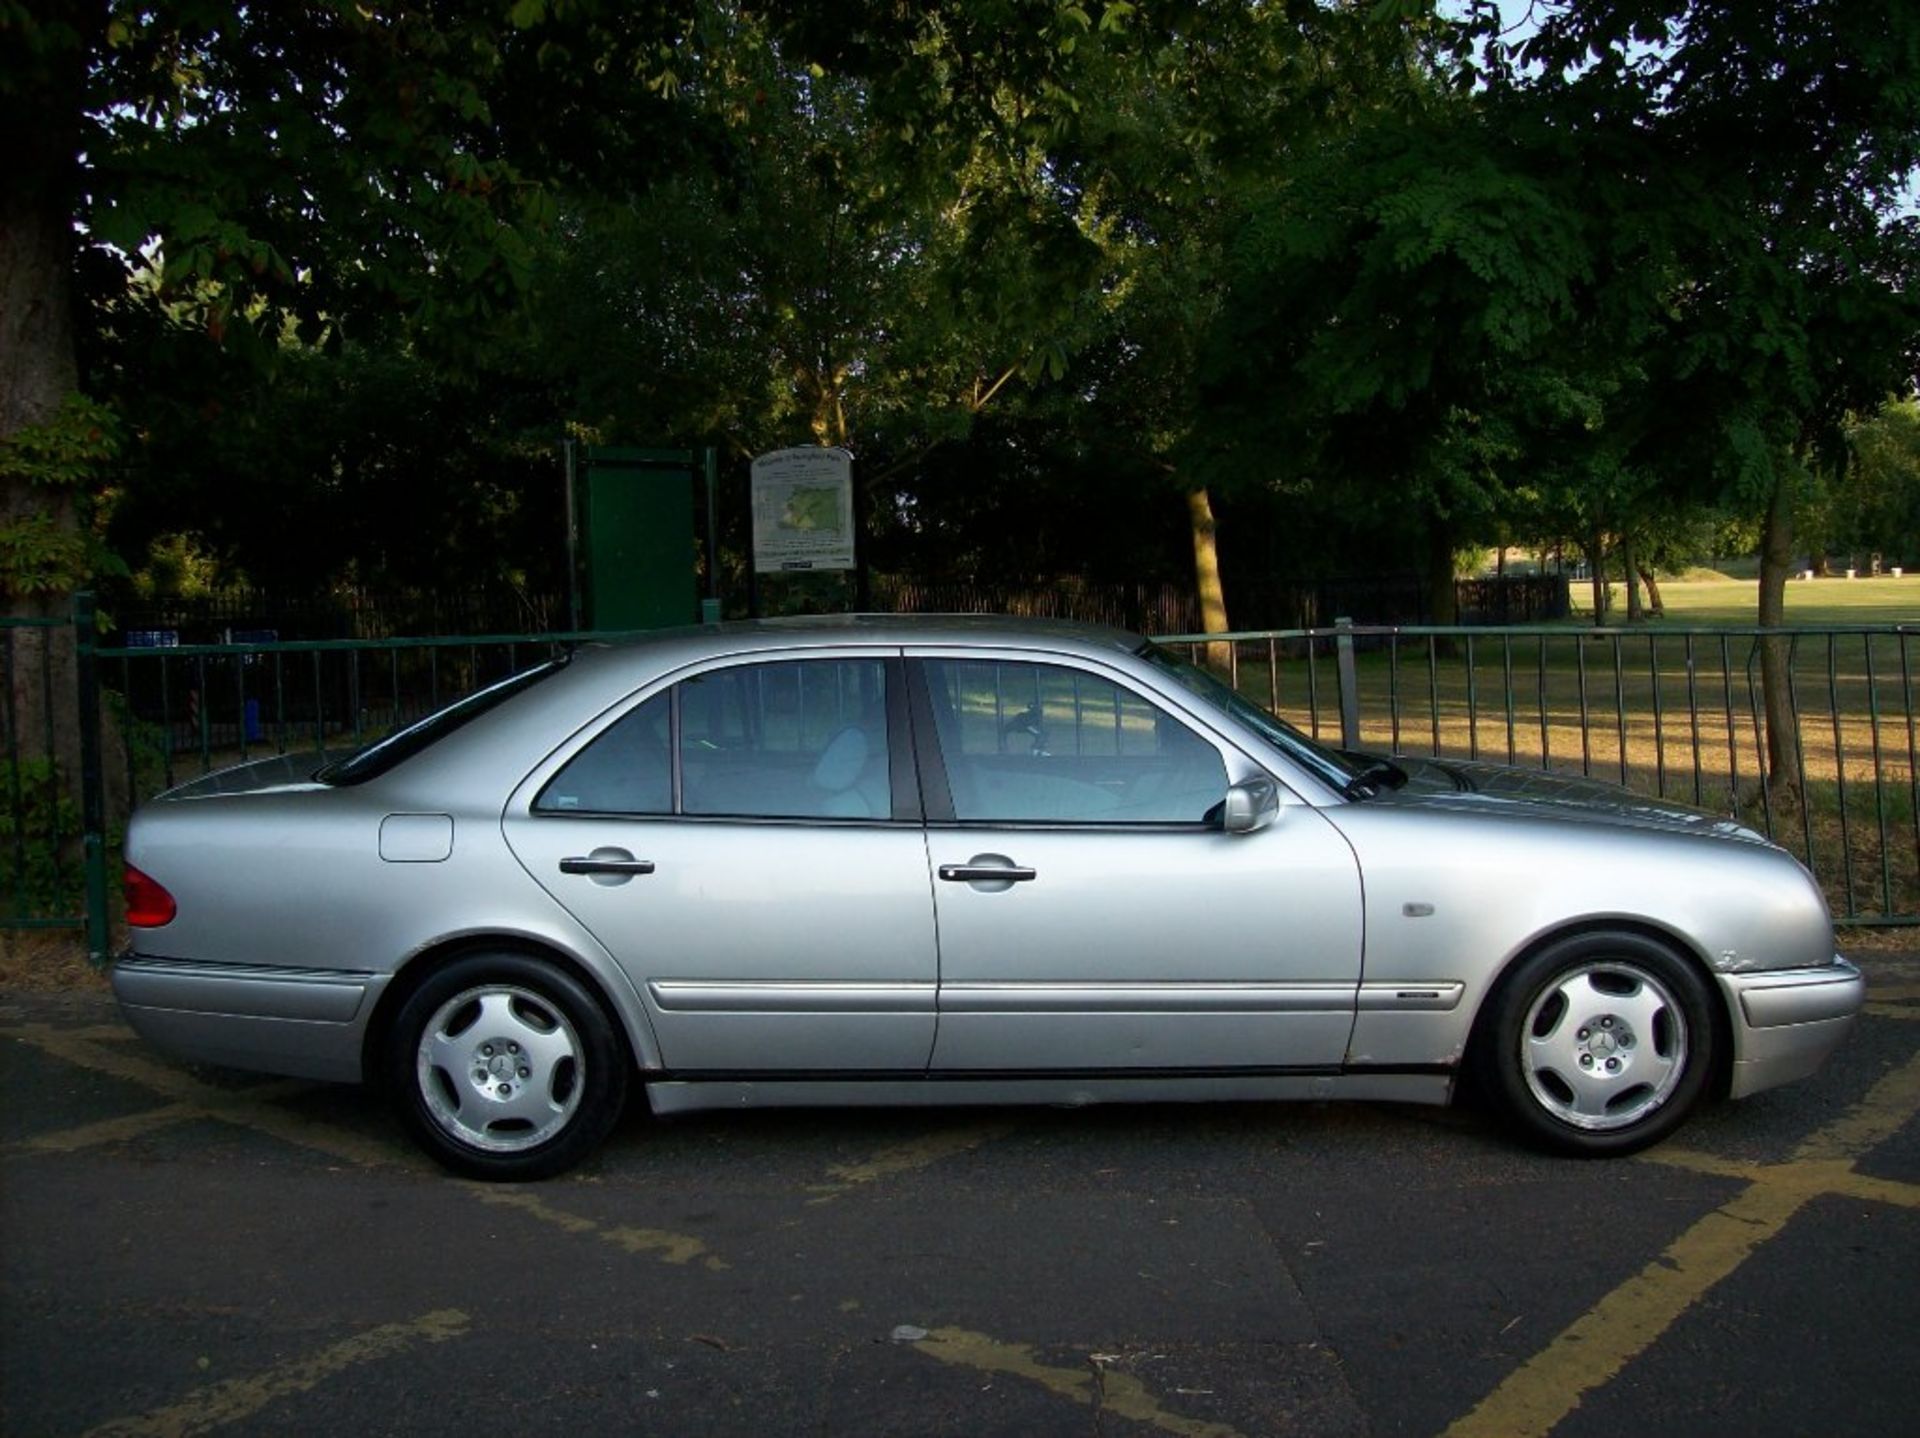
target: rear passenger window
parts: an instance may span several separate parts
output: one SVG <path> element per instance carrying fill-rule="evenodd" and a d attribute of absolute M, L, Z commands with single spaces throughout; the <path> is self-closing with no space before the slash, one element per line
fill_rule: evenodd
<path fill-rule="evenodd" d="M 682 812 L 689 815 L 788 818 L 888 818 L 892 814 L 885 661 L 823 659 L 734 666 L 692 678 L 679 685 Z"/>
<path fill-rule="evenodd" d="M 700 675 L 640 705 L 598 736 L 548 783 L 532 805 L 537 813 L 674 815 L 673 763 L 680 763 L 680 814 L 713 817 L 890 819 L 891 773 L 888 734 L 885 660 L 792 661 L 735 666 Z M 674 745 L 673 704 L 679 704 L 677 752 Z"/>

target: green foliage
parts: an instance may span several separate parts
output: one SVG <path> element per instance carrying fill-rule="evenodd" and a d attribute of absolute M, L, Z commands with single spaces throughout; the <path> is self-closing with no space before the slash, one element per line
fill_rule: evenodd
<path fill-rule="evenodd" d="M 559 587 L 560 470 L 553 452 L 551 392 L 486 365 L 452 376 L 425 359 L 345 342 L 332 352 L 289 349 L 267 375 L 189 333 L 162 328 L 128 362 L 153 367 L 154 383 L 129 384 L 124 402 L 143 434 L 109 532 L 116 549 L 141 558 L 135 593 L 183 594 L 246 576 L 277 593 L 320 594 L 341 580 L 378 588 L 441 587 L 457 590 L 508 580 L 529 564 L 544 565 L 537 582 L 548 593 Z M 191 373 L 197 382 L 182 391 L 177 382 Z"/>
<path fill-rule="evenodd" d="M 15 918 L 56 918 L 77 915 L 83 902 L 84 876 L 79 855 L 79 809 L 51 762 L 41 758 L 15 761 L 0 761 L 0 912 Z"/>
<path fill-rule="evenodd" d="M 0 440 L 0 481 L 69 491 L 99 482 L 103 470 L 119 452 L 117 418 L 110 409 L 75 393 L 46 422 L 21 428 Z"/>
<path fill-rule="evenodd" d="M 123 571 L 101 541 L 95 520 L 105 517 L 109 469 L 120 450 L 118 420 L 108 408 L 75 393 L 44 423 L 22 427 L 0 440 L 0 488 L 34 490 L 37 506 L 0 525 L 0 591 L 13 596 L 59 594 L 78 588 L 94 575 Z"/>
<path fill-rule="evenodd" d="M 1445 524 L 1477 537 L 1655 535 L 1705 506 L 1759 513 L 1774 490 L 1833 453 L 1842 417 L 1909 383 L 1920 338 L 1920 226 L 1897 212 L 1920 150 L 1920 17 L 1793 3 L 1566 3 L 1536 5 L 1537 33 L 1513 46 L 1501 37 L 1494 6 L 1469 7 L 1472 59 L 1444 47 L 1443 72 L 1475 81 L 1331 131 L 1269 179 L 1229 250 L 1232 293 L 1208 352 L 1205 398 L 1217 419 L 1217 466 L 1271 465 L 1278 484 L 1317 494 L 1337 485 L 1341 503 L 1388 526 Z"/>
<path fill-rule="evenodd" d="M 1920 402 L 1909 399 L 1890 402 L 1873 413 L 1851 419 L 1846 428 L 1847 449 L 1842 461 L 1818 474 L 1819 483 L 1805 499 L 1797 518 L 1798 529 L 1812 552 L 1833 555 L 1843 567 L 1866 568 L 1869 556 L 1879 554 L 1887 565 L 1920 566 Z"/>
<path fill-rule="evenodd" d="M 856 0 L 777 7 L 572 0 L 466 0 L 401 10 L 341 0 L 299 7 L 109 0 L 98 34 L 36 22 L 34 55 L 88 45 L 80 221 L 89 385 L 126 416 L 125 488 L 112 539 L 127 554 L 189 536 L 205 563 L 279 589 L 507 574 L 551 585 L 558 546 L 556 438 L 723 445 L 731 463 L 771 446 L 821 439 L 855 449 L 876 562 L 923 573 L 1180 572 L 1186 488 L 1213 493 L 1229 576 L 1397 568 L 1484 538 L 1636 539 L 1641 554 L 1694 552 L 1700 513 L 1753 517 L 1783 477 L 1842 475 L 1814 497 L 1883 531 L 1907 512 L 1864 497 L 1900 488 L 1892 460 L 1841 464 L 1846 415 L 1872 413 L 1912 370 L 1920 319 L 1920 229 L 1898 207 L 1920 143 L 1913 9 L 1716 0 L 1542 0 L 1525 38 L 1501 37 L 1496 5 L 1079 0 Z M 85 557 L 29 525 L 2 542 L 20 584 L 57 588 Z"/>
<path fill-rule="evenodd" d="M 91 272 L 109 304 L 127 269 L 149 268 L 155 296 L 182 322 L 262 363 L 286 330 L 307 342 L 389 334 L 401 323 L 436 343 L 443 363 L 465 363 L 473 328 L 511 312 L 527 286 L 535 242 L 555 217 L 554 188 L 568 182 L 642 183 L 683 140 L 688 117 L 644 86 L 618 87 L 602 77 L 648 73 L 662 49 L 685 37 L 682 18 L 658 8 L 595 0 L 503 7 L 479 2 L 397 9 L 342 0 L 290 8 L 183 1 L 136 5 L 115 2 L 93 60 L 83 146 L 91 167 L 82 219 L 94 245 Z"/>
<path fill-rule="evenodd" d="M 92 570 L 89 536 L 59 522 L 52 513 L 33 513 L 0 527 L 0 582 L 10 595 L 59 594 L 77 588 Z"/>

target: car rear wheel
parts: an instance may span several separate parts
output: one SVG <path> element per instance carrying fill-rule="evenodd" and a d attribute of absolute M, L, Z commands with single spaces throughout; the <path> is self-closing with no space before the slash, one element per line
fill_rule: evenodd
<path fill-rule="evenodd" d="M 397 1016 L 386 1056 L 387 1077 L 406 1125 L 433 1156 L 455 1171 L 488 1180 L 532 1180 L 551 1176 L 574 1166 L 600 1143 L 622 1112 L 627 1086 L 627 1056 L 617 1033 L 595 996 L 565 971 L 527 956 L 477 954 L 460 958 L 430 976 L 408 997 Z"/>
<path fill-rule="evenodd" d="M 1554 943 L 1518 964 L 1493 997 L 1476 1056 L 1479 1084 L 1515 1129 L 1537 1144 L 1558 1152 L 1589 1156 L 1626 1154 L 1658 1142 L 1680 1126 L 1705 1093 L 1717 1056 L 1712 994 L 1697 968 L 1651 937 L 1629 932 L 1580 934 Z"/>

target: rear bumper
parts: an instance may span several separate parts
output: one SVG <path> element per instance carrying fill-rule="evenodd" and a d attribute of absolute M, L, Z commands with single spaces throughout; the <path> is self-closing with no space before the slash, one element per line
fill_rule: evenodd
<path fill-rule="evenodd" d="M 356 1082 L 362 1078 L 362 1050 L 367 1019 L 388 976 L 340 971 L 315 971 L 154 959 L 125 954 L 110 967 L 114 993 L 129 1024 L 153 1046 L 184 1060 L 304 1078 Z"/>
<path fill-rule="evenodd" d="M 1859 969 L 1838 955 L 1829 966 L 1720 976 L 1734 1022 L 1734 1054 L 1729 1096 L 1737 1098 L 1802 1078 L 1816 1071 L 1851 1028 L 1865 1000 L 1865 981 Z"/>

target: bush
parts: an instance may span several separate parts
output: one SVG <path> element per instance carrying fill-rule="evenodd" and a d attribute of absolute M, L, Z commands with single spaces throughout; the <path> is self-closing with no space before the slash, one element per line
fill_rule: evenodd
<path fill-rule="evenodd" d="M 84 904 L 84 878 L 79 807 L 49 759 L 0 760 L 0 920 L 70 918 L 79 914 Z"/>

